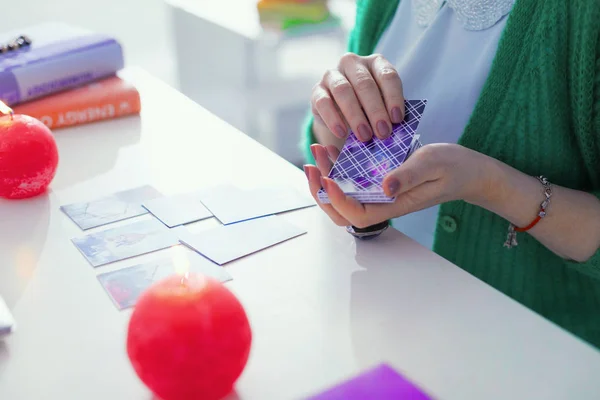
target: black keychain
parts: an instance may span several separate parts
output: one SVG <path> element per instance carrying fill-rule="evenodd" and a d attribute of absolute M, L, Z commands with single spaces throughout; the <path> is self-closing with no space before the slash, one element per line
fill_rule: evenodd
<path fill-rule="evenodd" d="M 12 41 L 6 44 L 0 44 L 0 54 L 3 54 L 18 50 L 19 49 L 27 47 L 31 45 L 32 41 L 30 38 L 24 35 L 20 35 L 19 37 Z"/>

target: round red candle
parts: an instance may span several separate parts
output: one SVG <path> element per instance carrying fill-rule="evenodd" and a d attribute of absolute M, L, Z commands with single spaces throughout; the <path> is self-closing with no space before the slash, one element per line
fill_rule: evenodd
<path fill-rule="evenodd" d="M 5 115 L 0 117 L 0 197 L 12 199 L 21 199 L 36 196 L 44 192 L 55 176 L 58 163 L 58 151 L 55 140 L 50 130 L 40 121 L 31 117 L 23 115 Z"/>
<path fill-rule="evenodd" d="M 216 400 L 224 397 L 233 390 L 234 383 L 242 373 L 248 359 L 251 345 L 251 329 L 244 309 L 233 293 L 217 280 L 198 274 L 191 274 L 186 276 L 174 275 L 153 285 L 139 298 L 130 320 L 127 341 L 127 352 L 135 371 L 148 388 L 163 400 Z"/>

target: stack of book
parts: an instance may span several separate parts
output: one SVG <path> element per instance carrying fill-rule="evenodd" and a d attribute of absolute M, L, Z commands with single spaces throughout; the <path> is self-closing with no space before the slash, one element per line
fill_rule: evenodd
<path fill-rule="evenodd" d="M 28 115 L 40 120 L 51 129 L 55 129 L 125 116 L 139 113 L 141 108 L 139 94 L 133 86 L 117 77 L 116 73 L 125 66 L 122 47 L 114 38 L 63 24 L 49 23 L 31 27 L 18 31 L 0 34 L 0 100 L 12 107 L 15 113 Z"/>
<path fill-rule="evenodd" d="M 327 26 L 339 26 L 340 20 L 331 13 L 327 4 L 327 0 L 259 0 L 257 4 L 258 11 L 261 24 L 265 29 L 280 31 L 300 30 L 306 28 L 326 25 Z"/>

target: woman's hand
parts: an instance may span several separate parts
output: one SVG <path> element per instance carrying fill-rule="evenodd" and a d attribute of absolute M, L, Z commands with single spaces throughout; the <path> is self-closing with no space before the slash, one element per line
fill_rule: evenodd
<path fill-rule="evenodd" d="M 527 175 L 500 161 L 458 145 L 448 144 L 426 145 L 418 150 L 398 168 L 388 174 L 383 181 L 384 191 L 389 197 L 396 196 L 395 202 L 388 204 L 363 204 L 345 195 L 334 181 L 326 177 L 339 153 L 334 146 L 313 145 L 311 149 L 318 166 L 306 165 L 305 169 L 309 182 L 310 191 L 320 206 L 337 225 L 363 228 L 445 202 L 460 199 L 483 208 L 498 215 L 518 227 L 526 226 L 538 215 L 543 197 L 543 188 L 535 177 Z M 563 258 L 582 263 L 588 261 L 600 249 L 600 200 L 590 193 L 553 185 L 552 190 L 553 194 L 549 212 L 545 218 L 528 232 L 550 250 Z M 331 204 L 321 204 L 318 200 L 317 193 L 322 187 L 327 191 Z M 592 266 L 592 270 L 597 272 L 597 267 Z"/>
<path fill-rule="evenodd" d="M 398 168 L 390 172 L 383 181 L 384 193 L 390 197 L 396 197 L 396 202 L 388 204 L 362 204 L 350 197 L 346 196 L 335 182 L 327 177 L 333 162 L 339 154 L 336 148 L 332 146 L 326 147 L 316 144 L 310 147 L 317 162 L 317 166 L 304 166 L 309 181 L 310 191 L 321 207 L 337 225 L 344 226 L 351 225 L 362 228 L 390 219 L 398 217 L 446 202 L 459 199 L 485 207 L 489 202 L 499 194 L 494 180 L 497 175 L 497 162 L 482 154 L 454 144 L 437 144 L 425 146 L 418 150 Z M 318 200 L 317 193 L 322 187 L 327 193 L 332 204 L 321 204 Z"/>
<path fill-rule="evenodd" d="M 404 118 L 404 100 L 401 80 L 393 65 L 380 55 L 361 57 L 350 52 L 342 57 L 337 68 L 328 70 L 313 89 L 311 103 L 314 122 L 313 129 L 320 143 L 327 144 L 336 142 L 327 137 L 330 131 L 340 140 L 347 136 L 348 128 L 352 129 L 360 140 L 367 141 L 371 139 L 373 134 L 382 139 L 389 137 L 392 130 L 391 123 L 400 123 Z"/>

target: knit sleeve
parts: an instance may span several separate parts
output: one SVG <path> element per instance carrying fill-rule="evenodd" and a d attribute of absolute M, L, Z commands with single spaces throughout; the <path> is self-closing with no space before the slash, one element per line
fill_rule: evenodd
<path fill-rule="evenodd" d="M 596 171 L 600 171 L 600 39 L 598 42 L 598 57 L 596 63 L 596 72 L 594 82 L 595 91 L 594 92 L 593 129 L 592 146 L 596 156 L 595 160 L 596 164 Z M 600 280 L 600 247 L 593 256 L 584 263 L 568 262 L 569 266 L 574 268 L 587 275 Z M 600 189 L 591 190 L 591 193 L 600 199 Z"/>

